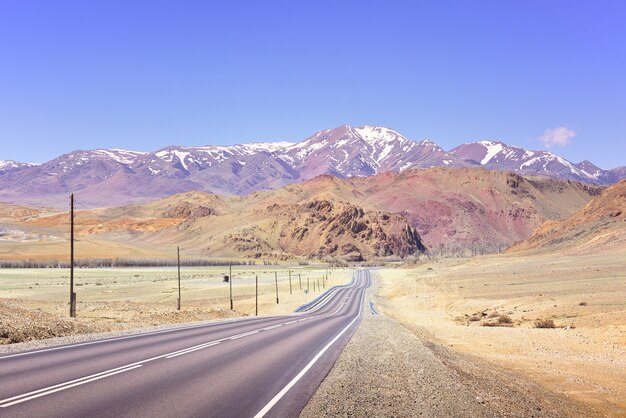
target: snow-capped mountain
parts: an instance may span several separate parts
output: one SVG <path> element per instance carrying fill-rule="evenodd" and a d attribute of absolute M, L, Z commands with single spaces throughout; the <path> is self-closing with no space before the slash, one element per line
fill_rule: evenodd
<path fill-rule="evenodd" d="M 36 164 L 25 163 L 19 162 L 12 160 L 0 160 L 0 174 L 22 168 L 35 166 Z"/>
<path fill-rule="evenodd" d="M 588 183 L 601 184 L 611 183 L 611 174 L 607 171 L 601 169 L 588 161 L 584 161 L 578 164 L 574 164 L 567 160 L 548 151 L 527 150 L 519 147 L 513 146 L 497 141 L 480 141 L 461 145 L 451 150 L 451 154 L 468 163 L 479 165 L 489 169 L 511 171 L 527 175 L 540 175 L 555 178 L 580 181 Z"/>
<path fill-rule="evenodd" d="M 295 168 L 305 180 L 321 174 L 330 174 L 342 177 L 367 176 L 387 171 L 401 171 L 410 167 L 429 167 L 441 165 L 458 166 L 457 158 L 448 154 L 435 144 L 427 140 L 415 142 L 390 129 L 372 126 L 352 127 L 345 125 L 338 128 L 322 131 L 299 143 L 278 151 L 275 153 Z"/>
<path fill-rule="evenodd" d="M 245 194 L 259 190 L 269 189 L 327 174 L 343 178 L 373 175 L 389 171 L 399 172 L 411 168 L 483 166 L 488 169 L 514 171 L 521 174 L 546 176 L 598 184 L 608 184 L 626 177 L 626 167 L 605 171 L 586 160 L 576 165 L 548 151 L 531 151 L 494 141 L 484 141 L 464 144 L 448 152 L 429 140 L 414 141 L 391 129 L 373 126 L 352 127 L 345 125 L 337 128 L 321 131 L 300 142 L 264 142 L 226 146 L 169 146 L 153 152 L 140 152 L 117 149 L 103 149 L 71 152 L 40 165 L 27 164 L 10 161 L 0 161 L 0 201 L 57 206 L 66 206 L 68 192 L 77 192 L 84 204 L 94 206 L 110 206 L 143 201 L 186 191 L 197 190 L 221 194 Z"/>

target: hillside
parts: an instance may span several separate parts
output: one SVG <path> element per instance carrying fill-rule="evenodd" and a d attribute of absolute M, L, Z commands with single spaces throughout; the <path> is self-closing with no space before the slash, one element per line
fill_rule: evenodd
<path fill-rule="evenodd" d="M 268 204 L 283 202 L 295 203 L 305 199 L 324 199 L 344 201 L 361 206 L 366 209 L 399 213 L 406 217 L 417 230 L 432 254 L 437 255 L 467 255 L 502 251 L 515 242 L 530 237 L 533 231 L 547 220 L 565 218 L 584 206 L 592 197 L 600 193 L 602 188 L 569 181 L 560 181 L 539 177 L 531 178 L 509 173 L 474 168 L 453 169 L 434 168 L 423 170 L 407 170 L 400 173 L 385 173 L 374 177 L 343 180 L 328 176 L 323 176 L 301 184 L 288 186 L 281 189 L 255 194 L 255 199 Z"/>
<path fill-rule="evenodd" d="M 526 251 L 544 253 L 557 251 L 571 253 L 590 253 L 620 251 L 626 250 L 626 179 L 606 189 L 600 196 L 593 199 L 583 208 L 564 220 L 547 222 L 537 229 L 529 239 L 517 244 L 508 251 L 512 252 Z"/>
<path fill-rule="evenodd" d="M 76 216 L 79 257 L 171 257 L 172 249 L 180 245 L 188 255 L 218 257 L 284 258 L 290 256 L 355 260 L 418 255 L 425 251 L 432 256 L 467 255 L 501 251 L 516 241 L 527 239 L 545 221 L 565 218 L 584 206 L 591 198 L 601 192 L 601 187 L 544 178 L 526 178 L 514 174 L 480 169 L 455 169 L 433 168 L 406 170 L 400 173 L 388 173 L 366 178 L 341 179 L 330 176 L 321 176 L 305 182 L 246 196 L 221 196 L 200 192 L 188 192 L 148 203 L 113 208 L 78 210 Z M 6 220 L 7 228 L 13 231 L 13 239 L 6 239 L 0 246 L 0 259 L 39 258 L 66 258 L 69 225 L 67 213 L 47 210 Z M 28 234 L 29 239 L 19 239 L 19 233 Z"/>

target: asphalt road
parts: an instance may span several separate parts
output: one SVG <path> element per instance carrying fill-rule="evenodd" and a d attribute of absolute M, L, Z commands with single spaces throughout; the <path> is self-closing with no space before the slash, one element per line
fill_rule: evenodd
<path fill-rule="evenodd" d="M 0 356 L 0 417 L 230 417 L 286 417 L 297 416 L 328 372 L 360 322 L 365 290 L 371 282 L 369 271 L 358 271 L 352 284 L 335 290 L 323 301 L 308 312 L 284 316 L 251 318 L 212 324 L 186 327 Z"/>

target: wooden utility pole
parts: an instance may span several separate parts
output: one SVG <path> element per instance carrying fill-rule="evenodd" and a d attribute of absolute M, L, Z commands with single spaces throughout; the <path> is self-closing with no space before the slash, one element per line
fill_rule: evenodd
<path fill-rule="evenodd" d="M 291 270 L 289 270 L 289 283 L 290 295 L 292 295 L 292 287 L 291 274 Z"/>
<path fill-rule="evenodd" d="M 177 250 L 177 263 L 178 283 L 178 303 L 177 308 L 180 312 L 181 308 L 181 284 L 180 263 L 180 248 L 178 245 Z"/>
<path fill-rule="evenodd" d="M 298 273 L 299 283 L 299 289 L 302 290 L 302 286 L 301 275 L 302 274 Z"/>
<path fill-rule="evenodd" d="M 76 317 L 76 295 L 74 291 L 74 194 L 72 193 L 70 197 L 70 317 Z"/>
<path fill-rule="evenodd" d="M 258 316 L 258 275 L 255 275 L 255 316 Z"/>
<path fill-rule="evenodd" d="M 275 272 L 275 279 L 276 295 L 276 303 L 279 304 L 279 298 L 278 287 L 277 276 L 277 272 Z"/>
<path fill-rule="evenodd" d="M 232 263 L 229 263 L 229 283 L 230 303 L 230 310 L 232 311 L 234 308 L 232 292 L 232 284 L 233 280 L 232 273 Z"/>

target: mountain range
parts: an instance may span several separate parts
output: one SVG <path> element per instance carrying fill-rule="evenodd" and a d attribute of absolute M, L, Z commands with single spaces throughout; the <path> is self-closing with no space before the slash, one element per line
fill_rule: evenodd
<path fill-rule="evenodd" d="M 430 140 L 414 141 L 391 129 L 373 126 L 352 127 L 345 125 L 319 132 L 298 143 L 282 142 L 251 143 L 228 146 L 169 146 L 154 152 L 141 152 L 118 149 L 82 150 L 65 154 L 43 164 L 33 164 L 10 161 L 0 161 L 0 200 L 9 203 L 66 207 L 68 193 L 74 192 L 84 207 L 105 207 L 144 202 L 187 191 L 201 191 L 225 195 L 243 195 L 262 190 L 274 189 L 293 183 L 297 183 L 325 174 L 341 178 L 365 177 L 387 172 L 401 172 L 410 168 L 455 167 L 482 167 L 493 170 L 510 171 L 524 175 L 541 176 L 601 185 L 614 183 L 626 177 L 626 166 L 604 171 L 587 160 L 576 164 L 547 151 L 532 151 L 494 141 L 483 141 L 463 144 L 447 152 Z"/>
<path fill-rule="evenodd" d="M 542 177 L 524 177 L 514 173 L 476 168 L 408 169 L 398 173 L 390 171 L 373 176 L 344 179 L 328 175 L 266 191 L 261 191 L 242 196 L 222 196 L 201 192 L 186 192 L 146 203 L 95 209 L 79 209 L 76 214 L 77 254 L 79 258 L 151 257 L 170 258 L 176 245 L 188 256 L 223 258 L 241 257 L 263 259 L 286 259 L 294 256 L 314 259 L 373 260 L 378 258 L 416 256 L 425 252 L 430 256 L 455 256 L 498 252 L 518 241 L 526 239 L 546 221 L 564 219 L 583 207 L 602 192 L 605 187 Z M 0 204 L 0 259 L 67 259 L 69 218 L 66 210 Z"/>

